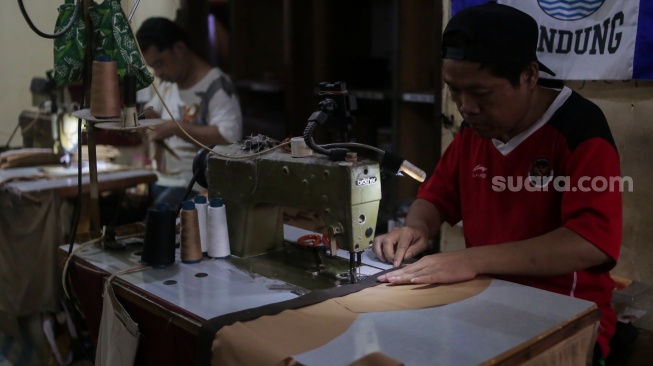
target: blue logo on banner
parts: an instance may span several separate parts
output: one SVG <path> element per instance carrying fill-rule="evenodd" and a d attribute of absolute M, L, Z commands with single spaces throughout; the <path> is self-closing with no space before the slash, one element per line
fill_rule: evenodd
<path fill-rule="evenodd" d="M 576 20 L 588 17 L 589 16 L 601 7 L 605 0 L 538 0 L 538 3 L 541 9 L 548 15 L 556 19 L 563 20 Z"/>

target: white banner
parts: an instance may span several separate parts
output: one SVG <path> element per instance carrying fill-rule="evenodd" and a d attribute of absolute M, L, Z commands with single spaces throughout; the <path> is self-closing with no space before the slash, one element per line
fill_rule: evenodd
<path fill-rule="evenodd" d="M 574 80 L 627 80 L 632 79 L 640 0 L 500 0 L 497 2 L 517 8 L 533 16 L 539 25 L 540 31 L 538 46 L 538 59 L 556 73 L 555 79 Z M 545 73 L 541 77 L 550 77 Z"/>

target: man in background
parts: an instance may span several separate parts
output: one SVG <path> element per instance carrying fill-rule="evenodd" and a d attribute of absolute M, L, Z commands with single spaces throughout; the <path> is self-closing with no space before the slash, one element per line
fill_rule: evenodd
<path fill-rule="evenodd" d="M 172 207 L 178 207 L 184 198 L 187 188 L 193 176 L 192 168 L 193 160 L 200 147 L 193 140 L 207 146 L 232 143 L 242 138 L 242 114 L 234 85 L 228 76 L 218 68 L 212 66 L 193 49 L 186 33 L 179 25 L 165 18 L 156 17 L 148 19 L 141 25 L 136 34 L 146 62 L 161 81 L 159 88 L 162 99 L 156 94 L 144 107 L 152 109 L 146 113 L 146 118 L 162 118 L 164 122 L 146 130 L 148 140 L 156 143 L 158 179 L 151 192 L 155 204 L 167 203 Z M 199 191 L 199 187 L 195 184 L 194 191 Z M 176 122 L 172 120 L 170 113 Z"/>

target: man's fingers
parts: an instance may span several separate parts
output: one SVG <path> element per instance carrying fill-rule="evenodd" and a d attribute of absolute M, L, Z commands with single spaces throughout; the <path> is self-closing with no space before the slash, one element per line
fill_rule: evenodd
<path fill-rule="evenodd" d="M 392 271 L 377 277 L 377 281 L 378 280 L 382 282 L 389 282 L 393 283 L 392 279 L 395 279 L 404 275 L 405 270 L 403 269 L 397 269 L 399 270 Z"/>
<path fill-rule="evenodd" d="M 383 262 L 387 262 L 387 258 L 385 256 L 383 248 L 383 242 L 388 235 L 386 234 L 387 235 L 382 235 L 374 239 L 373 248 L 372 248 L 374 253 L 379 260 Z"/>
<path fill-rule="evenodd" d="M 419 253 L 424 244 L 420 242 L 421 234 L 414 229 L 405 227 L 399 229 L 395 228 L 392 232 L 380 236 L 374 239 L 373 250 L 376 256 L 382 261 L 392 263 L 394 267 L 399 267 L 405 259 L 410 259 Z"/>
<path fill-rule="evenodd" d="M 375 240 L 375 242 L 373 245 L 373 251 L 375 255 L 379 260 L 383 262 L 387 262 L 387 260 L 384 255 L 383 253 L 382 244 L 379 240 L 378 244 Z"/>
<path fill-rule="evenodd" d="M 408 251 L 409 247 L 413 244 L 414 237 L 411 232 L 402 231 L 402 233 L 398 240 L 398 242 L 393 260 L 393 267 L 399 267 L 404 259 Z"/>
<path fill-rule="evenodd" d="M 396 235 L 389 233 L 384 235 L 377 237 L 373 245 L 373 250 L 378 259 L 384 262 L 391 262 L 395 255 Z"/>
<path fill-rule="evenodd" d="M 388 282 L 394 284 L 399 284 L 422 283 L 422 281 L 428 279 L 428 273 L 424 271 L 426 267 L 419 262 L 407 265 L 400 269 L 390 272 L 378 277 L 377 279 L 382 282 Z"/>

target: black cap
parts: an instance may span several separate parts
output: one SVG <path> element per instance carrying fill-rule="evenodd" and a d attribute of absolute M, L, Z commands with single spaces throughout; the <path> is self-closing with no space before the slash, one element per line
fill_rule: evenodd
<path fill-rule="evenodd" d="M 443 33 L 442 58 L 485 63 L 524 62 L 537 61 L 542 72 L 555 76 L 554 72 L 537 60 L 536 50 L 538 41 L 538 26 L 535 20 L 529 15 L 510 6 L 494 3 L 481 5 L 467 8 L 459 12 L 450 19 Z M 465 48 L 450 46 L 446 44 L 447 35 L 454 32 L 463 34 L 471 43 Z"/>

